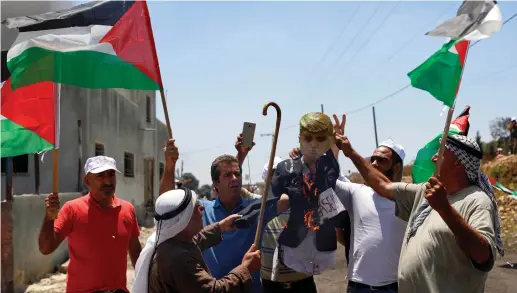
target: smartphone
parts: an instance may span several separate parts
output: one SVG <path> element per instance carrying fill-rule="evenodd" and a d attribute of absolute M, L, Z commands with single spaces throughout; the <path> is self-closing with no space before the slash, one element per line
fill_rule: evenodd
<path fill-rule="evenodd" d="M 256 125 L 255 123 L 245 122 L 244 121 L 242 133 L 243 139 L 243 146 L 246 147 L 251 148 L 253 143 L 255 130 Z"/>

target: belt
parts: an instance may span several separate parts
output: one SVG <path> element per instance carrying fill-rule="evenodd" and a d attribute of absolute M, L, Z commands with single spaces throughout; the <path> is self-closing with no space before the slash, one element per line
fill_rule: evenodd
<path fill-rule="evenodd" d="M 356 282 L 349 280 L 348 282 L 348 286 L 352 288 L 361 289 L 368 289 L 373 291 L 378 290 L 394 290 L 398 291 L 398 284 L 397 282 L 382 286 L 372 286 Z"/>
<path fill-rule="evenodd" d="M 314 280 L 312 276 L 311 277 L 307 277 L 307 278 L 296 281 L 290 282 L 279 282 L 271 281 L 266 279 L 262 279 L 262 283 L 265 285 L 273 286 L 279 288 L 277 287 L 282 287 L 282 289 L 292 289 L 293 285 L 300 285 L 304 284 L 308 282 L 310 283 L 314 282 Z"/>

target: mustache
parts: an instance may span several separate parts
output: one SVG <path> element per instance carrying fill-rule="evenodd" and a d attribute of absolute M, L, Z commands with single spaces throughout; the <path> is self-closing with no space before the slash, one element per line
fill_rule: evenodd
<path fill-rule="evenodd" d="M 104 185 L 100 188 L 114 188 L 114 186 L 112 185 Z"/>

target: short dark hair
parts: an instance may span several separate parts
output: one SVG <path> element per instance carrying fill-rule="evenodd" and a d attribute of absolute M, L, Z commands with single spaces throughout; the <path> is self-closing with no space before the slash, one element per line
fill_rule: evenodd
<path fill-rule="evenodd" d="M 241 170 L 241 168 L 239 160 L 234 156 L 225 154 L 225 155 L 218 156 L 212 163 L 211 166 L 211 175 L 212 181 L 218 182 L 221 172 L 220 167 L 221 163 L 237 163 L 239 166 L 239 170 Z"/>

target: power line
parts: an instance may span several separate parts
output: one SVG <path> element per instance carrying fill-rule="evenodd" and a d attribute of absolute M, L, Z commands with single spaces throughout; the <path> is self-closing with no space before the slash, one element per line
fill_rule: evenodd
<path fill-rule="evenodd" d="M 354 18 L 360 7 L 360 3 L 359 3 L 349 19 L 341 30 L 337 37 L 334 41 L 329 47 L 326 52 L 323 56 L 321 60 L 318 62 L 309 75 L 310 76 L 312 76 L 324 61 L 328 55 L 333 49 L 338 42 L 341 37 L 348 27 L 351 22 L 352 19 Z"/>
<path fill-rule="evenodd" d="M 370 22 L 377 12 L 379 10 L 381 2 L 378 2 L 376 7 L 374 11 L 370 16 L 366 22 L 365 22 L 345 48 L 331 66 L 331 68 L 336 66 L 344 55 L 348 50 L 354 42 L 355 40 L 360 34 L 364 29 Z M 329 75 L 327 74 L 326 74 L 325 77 Z"/>
<path fill-rule="evenodd" d="M 399 0 L 396 4 L 375 29 L 370 36 L 370 37 L 365 40 L 356 52 L 343 66 L 344 69 L 346 69 L 346 65 L 347 65 L 353 61 L 354 59 L 370 41 L 373 37 L 379 30 L 384 24 L 392 15 L 401 3 Z"/>
<path fill-rule="evenodd" d="M 409 88 L 412 84 L 407 84 L 409 85 L 404 86 L 389 94 L 369 104 L 353 110 L 347 112 L 347 116 L 348 115 L 354 114 L 389 99 L 395 96 Z M 493 76 L 512 69 L 517 66 L 517 64 L 505 68 L 497 72 L 490 74 Z M 503 22 L 503 26 L 512 20 L 517 16 L 517 13 L 516 13 Z M 293 124 L 291 125 L 280 129 L 283 130 L 287 130 L 292 128 L 298 126 L 298 124 Z M 197 151 L 194 152 L 199 152 L 204 151 L 220 148 L 222 146 L 218 146 L 218 147 L 207 149 Z M 471 48 L 482 40 L 478 40 L 470 45 L 470 49 Z M 190 154 L 195 153 L 193 152 L 189 152 Z M 261 137 L 260 139 L 265 137 Z"/>
<path fill-rule="evenodd" d="M 514 15 L 509 18 L 505 21 L 503 22 L 503 26 L 510 21 L 517 16 L 517 13 L 514 14 Z M 471 44 L 470 48 L 471 48 L 480 42 L 482 40 L 477 40 L 477 41 L 472 44 Z"/>
<path fill-rule="evenodd" d="M 395 50 L 395 52 L 385 61 L 387 62 L 389 61 L 399 53 L 401 52 L 411 44 L 414 40 L 420 36 L 421 36 L 421 33 L 416 33 L 410 40 L 404 43 L 399 47 Z M 436 19 L 434 19 L 432 23 L 429 23 L 425 26 L 426 28 L 430 26 L 435 24 L 438 20 L 442 18 L 444 14 L 448 12 L 451 8 L 456 6 L 458 4 L 454 3 L 445 9 L 444 9 Z"/>

